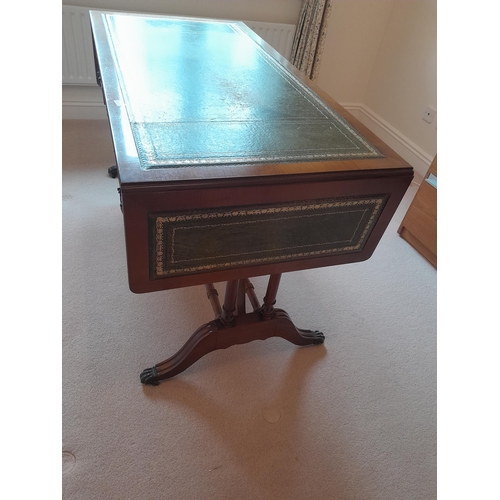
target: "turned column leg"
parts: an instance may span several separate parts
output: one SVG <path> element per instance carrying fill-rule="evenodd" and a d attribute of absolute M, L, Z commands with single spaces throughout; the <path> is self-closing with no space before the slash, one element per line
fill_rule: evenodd
<path fill-rule="evenodd" d="M 263 317 L 267 319 L 272 317 L 274 312 L 274 305 L 276 302 L 276 298 L 278 290 L 281 277 L 281 274 L 276 274 L 270 276 L 266 293 L 263 303 L 262 312 Z"/>
<path fill-rule="evenodd" d="M 215 284 L 210 283 L 205 285 L 206 290 L 207 292 L 207 296 L 211 304 L 216 319 L 220 318 L 222 310 L 221 309 L 220 303 L 218 297 L 218 293 L 214 285 Z"/>
<path fill-rule="evenodd" d="M 254 311 L 258 311 L 261 307 L 257 297 L 255 293 L 253 284 L 251 283 L 249 279 L 245 279 L 245 291 L 248 297 Z"/>
<path fill-rule="evenodd" d="M 236 307 L 236 311 L 237 315 L 241 315 L 246 313 L 246 297 L 245 292 L 246 280 L 241 278 L 238 282 L 237 303 Z"/>
<path fill-rule="evenodd" d="M 231 280 L 226 283 L 226 289 L 224 301 L 220 318 L 223 324 L 228 325 L 232 323 L 234 319 L 234 314 L 236 306 L 236 302 L 238 286 L 238 280 Z"/>

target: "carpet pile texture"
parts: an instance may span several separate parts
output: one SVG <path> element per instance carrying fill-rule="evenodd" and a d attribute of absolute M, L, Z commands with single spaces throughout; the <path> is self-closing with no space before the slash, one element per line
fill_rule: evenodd
<path fill-rule="evenodd" d="M 213 314 L 203 286 L 139 295 L 128 290 L 122 215 L 117 191 L 118 181 L 108 176 L 107 168 L 115 163 L 110 134 L 106 121 L 63 121 L 63 499 L 68 500 L 155 500 L 159 499 L 322 500 L 427 500 L 436 498 L 436 270 L 397 234 L 397 229 L 418 187 L 412 184 L 372 258 L 365 262 L 286 274 L 282 278 L 276 306 L 286 310 L 298 327 L 322 330 L 326 336 L 325 345 L 299 348 L 278 337 L 210 353 L 180 375 L 155 387 L 140 385 L 139 372 L 174 354 L 200 325 L 212 319 Z M 259 299 L 263 298 L 267 281 L 262 277 L 252 279 Z M 216 284 L 222 298 L 224 283 Z"/>

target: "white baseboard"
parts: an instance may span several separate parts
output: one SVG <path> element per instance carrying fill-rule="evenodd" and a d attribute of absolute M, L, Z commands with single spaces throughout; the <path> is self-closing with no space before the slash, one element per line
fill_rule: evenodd
<path fill-rule="evenodd" d="M 101 89 L 96 85 L 76 86 L 78 85 L 62 85 L 62 120 L 107 120 L 107 113 L 103 101 Z"/>
<path fill-rule="evenodd" d="M 433 157 L 424 151 L 390 124 L 384 120 L 370 109 L 361 103 L 340 103 L 347 110 L 404 159 L 413 167 L 416 173 L 416 177 L 425 177 L 428 169 L 432 161 Z"/>
<path fill-rule="evenodd" d="M 62 113 L 62 120 L 107 120 L 107 113 L 105 107 L 102 103 L 74 102 L 67 102 L 63 104 Z"/>

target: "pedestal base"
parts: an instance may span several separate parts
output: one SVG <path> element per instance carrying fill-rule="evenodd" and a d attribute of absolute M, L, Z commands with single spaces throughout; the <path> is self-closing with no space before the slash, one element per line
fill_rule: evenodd
<path fill-rule="evenodd" d="M 258 307 L 251 285 L 248 280 L 241 280 L 234 282 L 228 282 L 224 306 L 221 308 L 216 297 L 217 293 L 212 285 L 207 285 L 207 294 L 212 304 L 217 318 L 199 327 L 182 348 L 173 356 L 164 361 L 144 370 L 140 377 L 141 383 L 147 385 L 158 385 L 161 380 L 167 379 L 179 374 L 205 355 L 215 350 L 228 348 L 233 345 L 248 343 L 254 340 L 264 340 L 271 337 L 280 337 L 300 346 L 323 344 L 325 338 L 323 332 L 300 329 L 295 326 L 286 312 L 281 309 L 274 309 L 273 305 L 279 283 L 280 275 L 272 275 L 270 281 L 263 307 Z M 244 313 L 244 295 L 245 291 L 249 296 L 254 308 L 253 313 Z M 238 311 L 234 306 L 238 295 Z M 231 314 L 236 310 L 236 315 Z"/>

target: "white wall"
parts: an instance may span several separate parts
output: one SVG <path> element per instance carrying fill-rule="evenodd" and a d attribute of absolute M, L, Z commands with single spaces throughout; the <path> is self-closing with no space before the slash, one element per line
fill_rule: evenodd
<path fill-rule="evenodd" d="M 383 0 L 379 1 L 367 0 L 333 0 L 331 15 L 323 52 L 318 81 L 318 85 L 336 100 L 341 103 L 361 103 L 365 94 L 373 67 L 392 11 L 394 0 Z"/>
<path fill-rule="evenodd" d="M 431 125 L 422 119 L 422 112 L 427 105 L 437 109 L 437 29 L 436 0 L 334 0 L 318 81 L 319 86 L 349 110 L 414 166 L 418 173 L 424 175 L 437 150 L 437 116 Z"/>
<path fill-rule="evenodd" d="M 420 117 L 427 104 L 436 109 L 437 105 L 437 53 L 436 0 L 420 0 L 406 1 L 396 0 L 363 100 L 364 104 L 385 119 L 405 135 L 409 137 L 425 151 L 433 156 L 436 152 L 436 122 L 429 124 Z"/>

